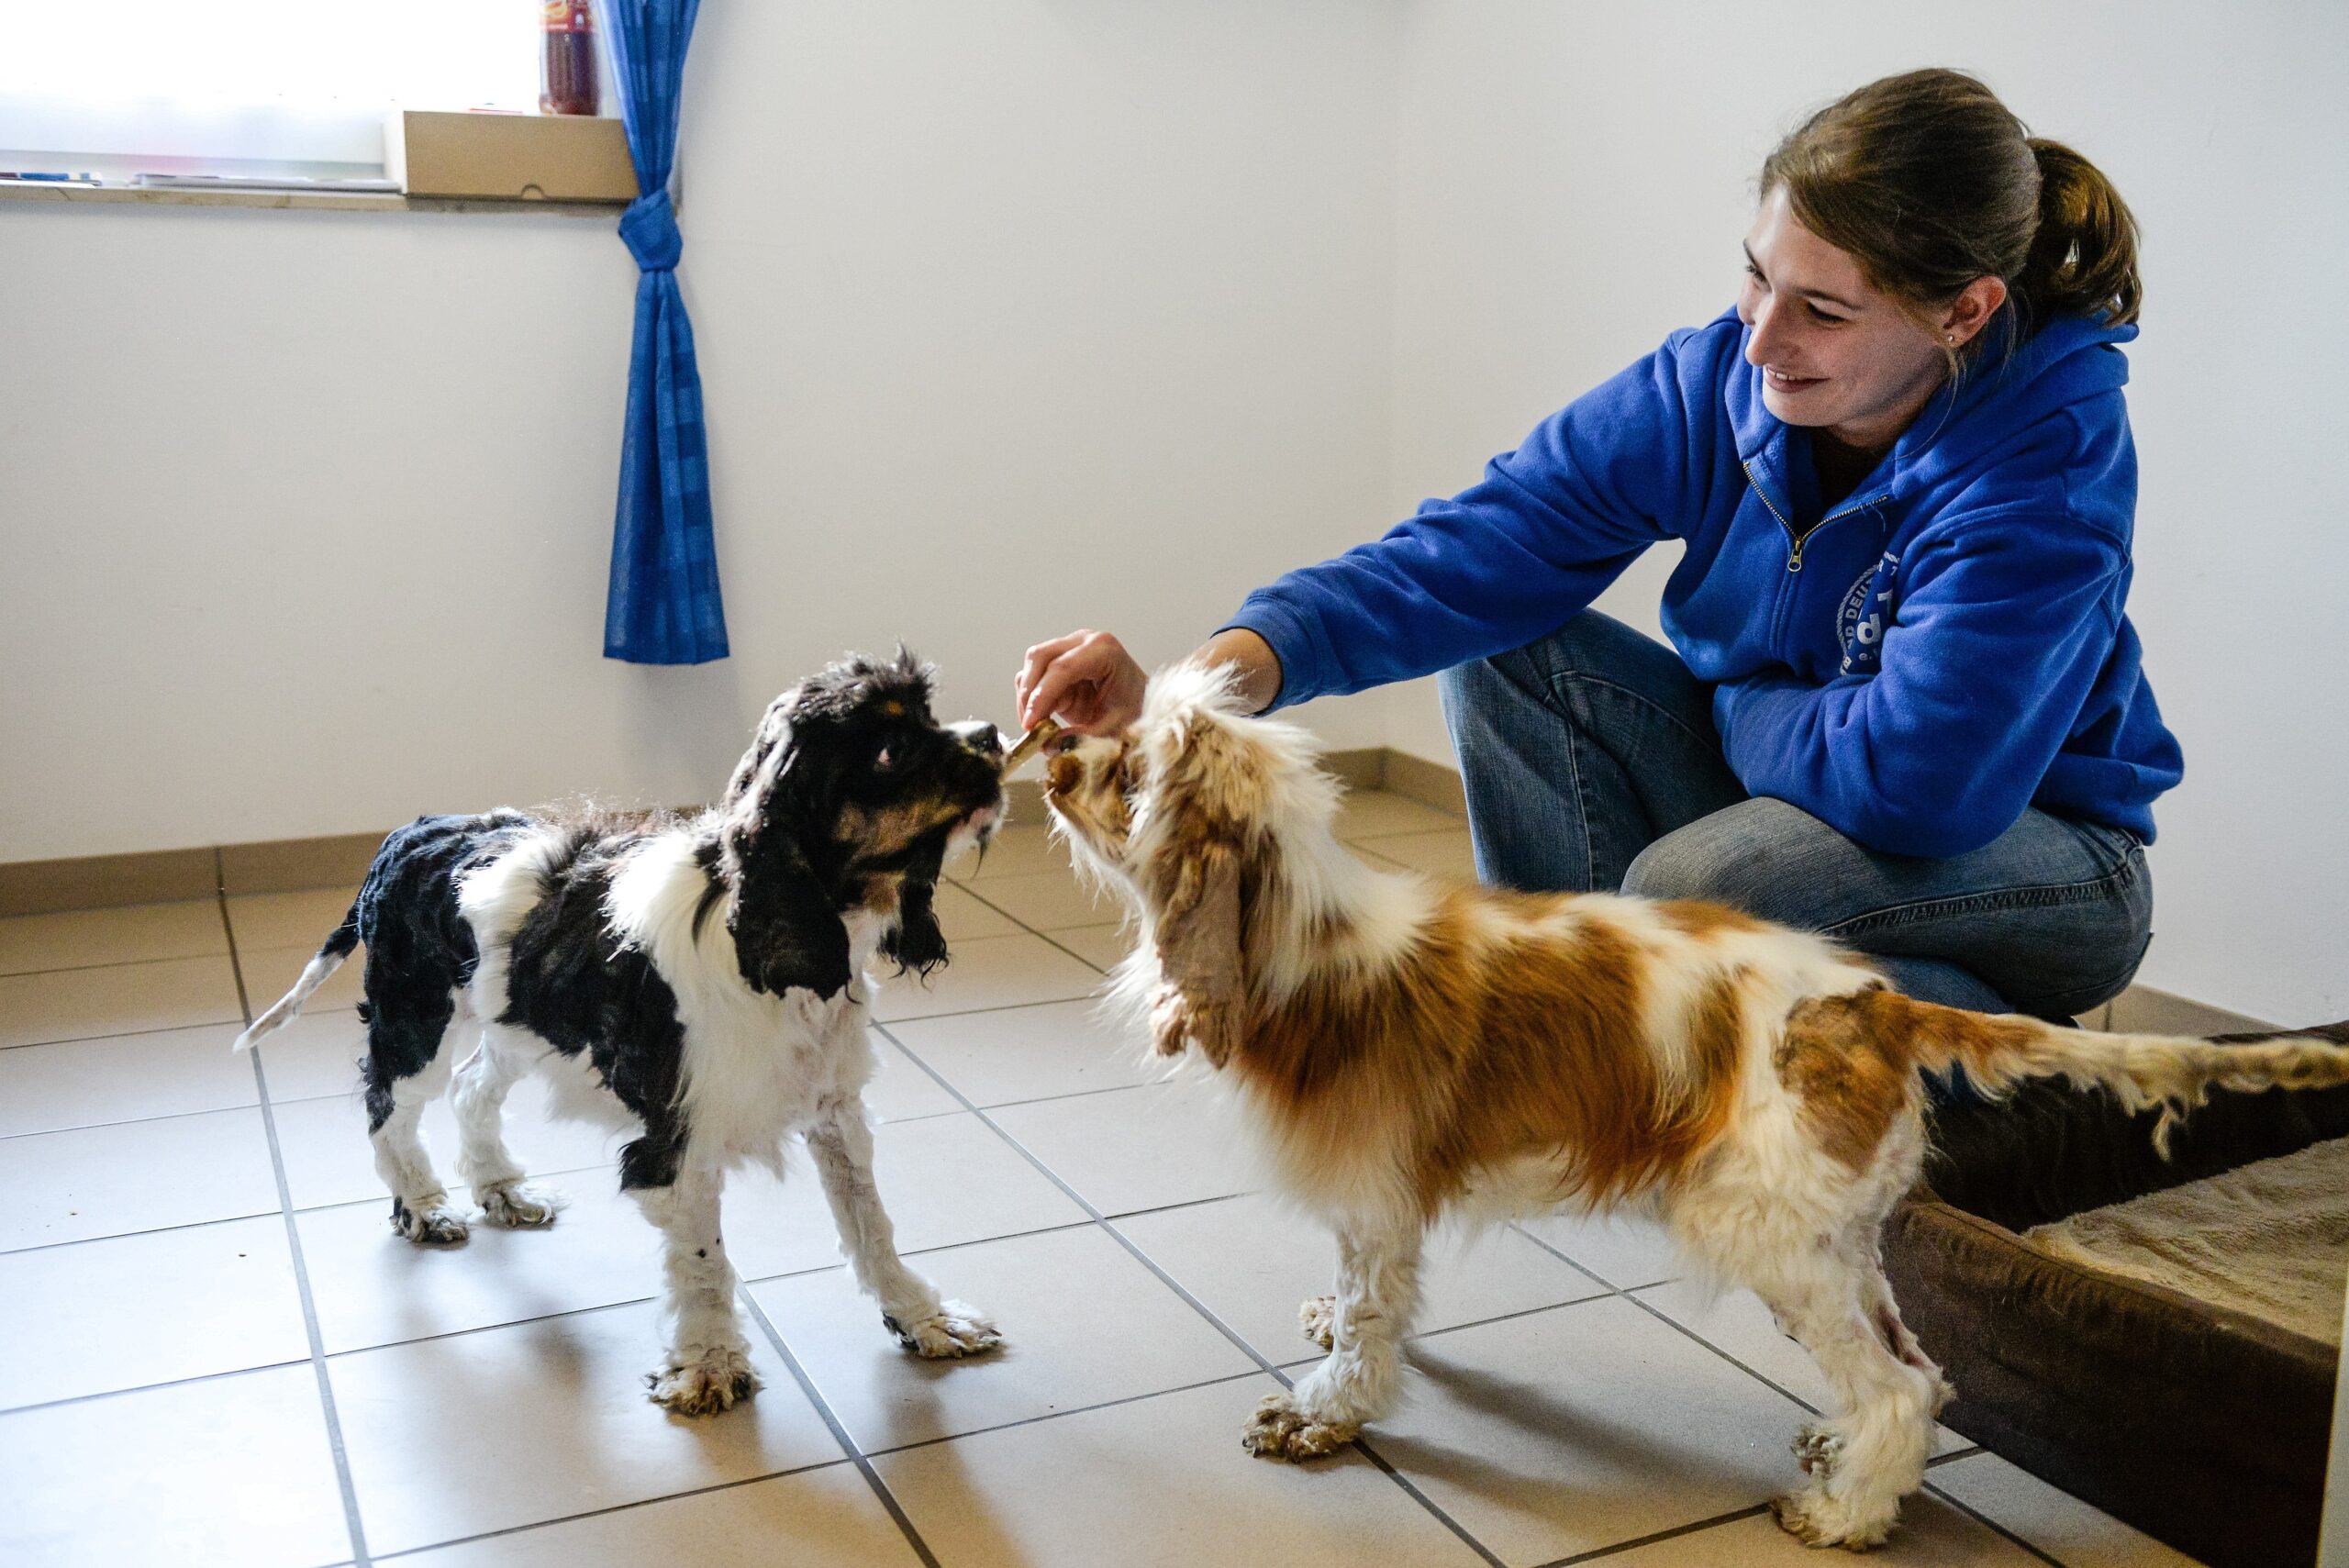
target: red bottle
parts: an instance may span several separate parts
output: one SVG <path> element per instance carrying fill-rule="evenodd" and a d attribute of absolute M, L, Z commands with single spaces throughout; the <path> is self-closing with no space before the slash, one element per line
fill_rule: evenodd
<path fill-rule="evenodd" d="M 546 0 L 542 6 L 543 40 L 540 112 L 548 115 L 595 116 L 599 109 L 598 73 L 595 32 L 590 6 L 585 0 Z"/>

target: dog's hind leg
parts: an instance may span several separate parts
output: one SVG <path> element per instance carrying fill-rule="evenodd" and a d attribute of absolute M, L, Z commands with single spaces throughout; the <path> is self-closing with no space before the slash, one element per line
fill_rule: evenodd
<path fill-rule="evenodd" d="M 430 1019 L 398 1016 L 379 1006 L 370 1009 L 371 1051 L 364 1065 L 365 1096 L 376 1170 L 393 1196 L 391 1223 L 404 1237 L 419 1243 L 444 1244 L 463 1241 L 469 1233 L 465 1216 L 451 1204 L 420 1134 L 422 1110 L 446 1088 L 451 1074 L 447 1056 L 439 1051 L 439 1028 Z M 428 1026 L 434 1032 L 419 1063 L 403 1074 L 397 1066 L 418 1059 L 415 1044 Z"/>
<path fill-rule="evenodd" d="M 1362 1425 L 1391 1412 L 1401 1389 L 1400 1345 L 1418 1310 L 1422 1228 L 1416 1216 L 1391 1223 L 1345 1226 L 1338 1230 L 1338 1286 L 1327 1317 L 1331 1354 L 1287 1392 L 1264 1398 L 1243 1432 L 1243 1448 L 1262 1456 L 1298 1461 L 1329 1453 L 1353 1439 Z"/>
<path fill-rule="evenodd" d="M 806 1142 L 830 1205 L 842 1247 L 859 1285 L 879 1304 L 885 1326 L 908 1349 L 931 1360 L 968 1356 L 1001 1344 L 1003 1338 L 988 1318 L 966 1304 L 942 1300 L 933 1284 L 903 1263 L 895 1246 L 893 1226 L 880 1200 L 872 1173 L 873 1142 L 861 1097 L 827 1102 L 820 1119 L 807 1130 Z"/>
<path fill-rule="evenodd" d="M 1882 1543 L 1897 1521 L 1901 1500 L 1920 1484 L 1932 1440 L 1933 1418 L 1947 1394 L 1938 1371 L 1922 1356 L 1900 1324 L 1871 1251 L 1873 1237 L 1851 1236 L 1832 1251 L 1814 1254 L 1806 1269 L 1756 1284 L 1781 1321 L 1817 1360 L 1842 1407 L 1832 1419 L 1804 1429 L 1795 1451 L 1810 1481 L 1773 1504 L 1779 1524 L 1808 1544 L 1862 1550 Z"/>
<path fill-rule="evenodd" d="M 524 1173 L 502 1139 L 502 1108 L 507 1094 L 528 1068 L 527 1054 L 495 1025 L 484 1028 L 477 1049 L 455 1071 L 451 1101 L 460 1133 L 458 1170 L 490 1224 L 514 1228 L 551 1225 L 562 1204 L 553 1193 L 524 1184 Z"/>

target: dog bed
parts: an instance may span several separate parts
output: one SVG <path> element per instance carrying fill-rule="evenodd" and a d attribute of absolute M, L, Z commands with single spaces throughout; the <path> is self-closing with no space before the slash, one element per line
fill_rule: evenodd
<path fill-rule="evenodd" d="M 2159 1194 L 2176 1210 L 2210 1198 L 2213 1187 L 2180 1196 L 2176 1190 L 2234 1172 L 2233 1185 L 2249 1188 L 2273 1175 L 2243 1167 L 2310 1151 L 2319 1164 L 2342 1154 L 2315 1147 L 2349 1135 L 2349 1087 L 2302 1094 L 2217 1095 L 2180 1128 L 2166 1162 L 2153 1151 L 2154 1113 L 2127 1114 L 2105 1094 L 2038 1083 L 2000 1103 L 1954 1103 L 1937 1110 L 1924 1181 L 1886 1228 L 1886 1266 L 1908 1322 L 1958 1390 L 1942 1419 L 1954 1429 L 2215 1568 L 2286 1568 L 2314 1562 L 2332 1418 L 2342 1277 L 2349 1260 L 2335 1252 L 2331 1334 L 2303 1333 L 2231 1292 L 2209 1290 L 2188 1271 L 2115 1267 L 2110 1238 L 2159 1211 L 2136 1206 Z M 2349 1045 L 2349 1023 L 2313 1031 Z M 2339 1218 L 2349 1213 L 2349 1189 L 2335 1183 Z"/>

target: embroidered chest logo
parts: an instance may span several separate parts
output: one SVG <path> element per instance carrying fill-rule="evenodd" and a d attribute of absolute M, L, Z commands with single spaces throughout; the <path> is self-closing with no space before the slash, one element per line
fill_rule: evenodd
<path fill-rule="evenodd" d="M 1862 573 L 1843 597 L 1838 610 L 1837 634 L 1842 650 L 1840 670 L 1843 674 L 1874 674 L 1880 667 L 1880 644 L 1891 614 L 1894 582 L 1898 563 L 1897 552 L 1886 551 L 1879 562 Z"/>

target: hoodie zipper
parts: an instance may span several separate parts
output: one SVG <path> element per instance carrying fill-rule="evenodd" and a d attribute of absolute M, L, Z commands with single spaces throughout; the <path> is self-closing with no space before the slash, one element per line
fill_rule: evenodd
<path fill-rule="evenodd" d="M 1798 531 L 1783 512 L 1775 504 L 1753 474 L 1750 463 L 1740 461 L 1753 492 L 1788 536 L 1790 550 L 1787 569 L 1789 573 L 1798 573 L 1802 569 L 1802 553 L 1809 539 L 1821 528 L 1834 522 L 1872 507 L 1889 498 L 1890 491 L 1852 504 L 1825 517 L 1807 529 Z"/>

